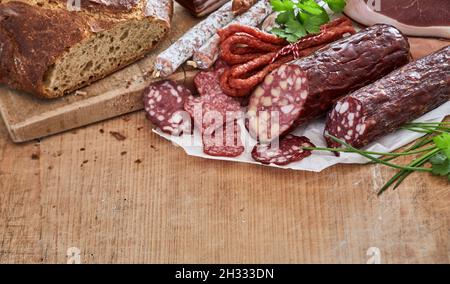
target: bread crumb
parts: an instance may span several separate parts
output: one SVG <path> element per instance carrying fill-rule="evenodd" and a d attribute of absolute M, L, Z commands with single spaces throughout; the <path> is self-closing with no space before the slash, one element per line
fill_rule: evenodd
<path fill-rule="evenodd" d="M 85 91 L 82 91 L 78 90 L 76 91 L 75 92 L 75 96 L 86 96 L 89 94 Z"/>
<path fill-rule="evenodd" d="M 124 141 L 127 137 L 120 133 L 115 131 L 111 131 L 109 132 L 116 140 L 120 141 Z"/>

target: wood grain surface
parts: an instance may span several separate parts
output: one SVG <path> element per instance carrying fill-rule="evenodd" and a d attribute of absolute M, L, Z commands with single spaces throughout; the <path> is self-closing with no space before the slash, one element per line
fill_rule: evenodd
<path fill-rule="evenodd" d="M 395 192 L 390 191 L 378 198 L 375 192 L 396 172 L 381 166 L 362 166 L 340 165 L 318 174 L 235 163 L 206 160 L 187 156 L 182 150 L 152 133 L 143 112 L 133 114 L 34 142 L 18 145 L 11 142 L 4 126 L 0 125 L 0 263 L 66 263 L 68 248 L 79 248 L 81 263 L 365 263 L 372 258 L 366 254 L 371 247 L 379 249 L 381 263 L 450 263 L 450 189 L 448 181 L 425 174 L 414 174 Z"/>
<path fill-rule="evenodd" d="M 0 121 L 0 263 L 62 263 L 73 262 L 73 256 L 66 255 L 79 252 L 80 263 L 362 263 L 373 262 L 375 251 L 381 263 L 450 263 L 450 187 L 447 180 L 426 174 L 414 174 L 396 191 L 390 191 L 377 198 L 376 192 L 396 171 L 377 165 L 339 165 L 318 174 L 236 163 L 206 160 L 187 156 L 182 150 L 152 133 L 141 111 L 125 116 L 40 140 L 18 145 L 11 142 L 4 124 Z M 415 57 L 429 53 L 443 42 L 434 40 L 411 39 Z"/>

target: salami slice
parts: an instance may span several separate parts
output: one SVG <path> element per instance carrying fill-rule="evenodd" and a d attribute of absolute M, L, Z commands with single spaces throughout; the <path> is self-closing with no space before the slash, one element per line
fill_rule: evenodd
<path fill-rule="evenodd" d="M 325 134 L 330 134 L 344 141 L 357 148 L 363 147 L 377 138 L 396 130 L 402 125 L 419 117 L 446 102 L 450 99 L 450 47 L 446 47 L 438 52 L 411 63 L 391 73 L 387 76 L 376 82 L 352 93 L 338 101 L 328 116 L 325 130 Z M 340 145 L 325 136 L 330 147 L 339 147 Z"/>
<path fill-rule="evenodd" d="M 164 132 L 169 134 L 178 136 L 184 133 L 191 133 L 192 128 L 190 116 L 184 110 L 184 105 L 187 100 L 192 97 L 190 90 L 184 86 L 173 81 L 165 80 L 152 84 L 145 89 L 143 93 L 144 109 L 145 109 L 147 118 Z"/>
<path fill-rule="evenodd" d="M 204 45 L 194 52 L 193 56 L 193 60 L 199 69 L 206 69 L 210 68 L 217 59 L 219 55 L 219 48 L 221 40 L 218 34 L 216 34 L 209 39 Z M 256 26 L 263 22 L 266 17 L 272 12 L 272 8 L 269 0 L 261 0 L 251 7 L 248 11 L 241 15 L 237 17 L 231 24 L 239 24 L 247 26 Z"/>
<path fill-rule="evenodd" d="M 299 161 L 311 155 L 311 151 L 307 150 L 303 150 L 304 147 L 315 147 L 308 138 L 304 137 L 300 137 L 292 135 L 288 135 L 280 139 L 279 145 L 267 144 L 258 144 L 253 148 L 252 153 L 252 158 L 257 161 L 263 164 L 273 164 L 281 166 L 287 165 L 291 163 Z"/>
<path fill-rule="evenodd" d="M 226 123 L 224 127 L 220 127 L 216 129 L 210 129 L 202 134 L 203 142 L 203 149 L 204 153 L 211 156 L 230 157 L 235 157 L 239 156 L 243 153 L 245 149 L 242 142 L 241 137 L 241 133 L 240 128 L 236 121 L 231 121 L 233 122 Z"/>
<path fill-rule="evenodd" d="M 242 117 L 243 113 L 241 109 L 241 101 L 235 98 L 225 95 L 220 87 L 219 79 L 226 67 L 220 62 L 217 62 L 215 70 L 209 71 L 199 72 L 194 79 L 194 82 L 200 95 L 199 97 L 191 97 L 185 101 L 184 108 L 191 116 L 194 120 L 195 125 L 202 131 L 208 128 L 217 128 L 222 126 L 226 122 L 235 120 Z"/>
<path fill-rule="evenodd" d="M 200 95 L 203 96 L 208 95 L 212 93 L 221 93 L 222 91 L 219 82 L 220 77 L 228 66 L 222 61 L 220 60 L 215 63 L 214 70 L 204 71 L 198 72 L 194 79 L 194 84 Z"/>
<path fill-rule="evenodd" d="M 221 7 L 220 9 L 213 13 L 204 20 L 192 28 L 178 40 L 156 58 L 155 63 L 155 75 L 158 75 L 162 77 L 167 77 L 173 73 L 186 61 L 193 55 L 194 51 L 199 48 L 221 28 L 232 21 L 234 17 L 231 9 L 232 3 L 228 2 Z"/>
<path fill-rule="evenodd" d="M 380 78 L 399 67 L 408 63 L 410 57 L 408 40 L 395 28 L 388 25 L 375 25 L 356 34 L 333 43 L 310 56 L 282 66 L 267 76 L 262 84 L 255 90 L 250 99 L 248 111 L 250 133 L 262 141 L 268 141 L 286 133 L 296 127 L 326 114 L 330 110 L 337 99 Z"/>

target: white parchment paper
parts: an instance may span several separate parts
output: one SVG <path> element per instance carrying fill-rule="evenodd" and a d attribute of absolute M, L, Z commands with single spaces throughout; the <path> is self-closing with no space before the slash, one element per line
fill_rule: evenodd
<path fill-rule="evenodd" d="M 152 130 L 157 134 L 172 142 L 176 146 L 182 147 L 188 155 L 210 159 L 259 164 L 252 159 L 251 152 L 256 142 L 244 128 L 242 119 L 240 122 L 242 133 L 242 140 L 246 150 L 240 157 L 235 158 L 215 157 L 209 156 L 203 153 L 201 137 L 197 130 L 193 135 L 187 135 L 180 137 L 174 137 L 166 134 L 157 129 Z M 281 167 L 274 165 L 269 165 L 272 167 L 318 172 L 337 164 L 364 164 L 369 160 L 356 154 L 342 153 L 340 157 L 336 157 L 332 152 L 314 151 L 312 155 L 304 160 Z M 379 139 L 365 148 L 367 150 L 381 152 L 390 152 L 395 150 L 410 143 L 424 135 L 424 134 L 404 130 L 400 130 Z M 326 143 L 323 136 L 324 125 L 324 118 L 313 122 L 306 126 L 300 128 L 292 133 L 298 136 L 307 136 L 317 147 L 325 147 Z M 419 118 L 414 122 L 435 122 L 442 121 L 446 116 L 450 115 L 450 102 L 447 103 Z"/>

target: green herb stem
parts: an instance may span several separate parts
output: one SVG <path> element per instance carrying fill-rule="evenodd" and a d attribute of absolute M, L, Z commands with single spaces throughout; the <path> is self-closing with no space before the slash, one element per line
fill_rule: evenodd
<path fill-rule="evenodd" d="M 348 144 L 346 142 L 339 139 L 330 135 L 328 135 L 329 138 L 337 142 L 351 150 L 355 153 L 357 153 L 375 162 L 394 168 L 402 170 L 420 171 L 423 172 L 430 172 L 433 170 L 429 168 L 413 167 L 407 167 L 401 166 L 387 162 L 381 159 L 379 159 L 367 154 L 360 150 L 355 148 Z"/>
<path fill-rule="evenodd" d="M 440 134 L 444 133 L 448 133 L 448 131 L 439 129 L 438 128 L 430 129 L 426 128 L 422 128 L 402 127 L 402 129 L 411 131 L 419 133 L 426 133 L 430 134 L 435 133 L 440 133 Z"/>
<path fill-rule="evenodd" d="M 395 182 L 397 181 L 396 185 L 395 185 L 394 189 L 398 187 L 404 179 L 410 175 L 413 171 L 409 170 L 402 170 L 393 177 L 382 187 L 378 193 L 378 197 L 380 195 L 386 190 Z M 436 148 L 430 152 L 415 160 L 408 165 L 410 167 L 422 166 L 424 164 L 433 156 L 439 152 L 441 150 Z"/>
<path fill-rule="evenodd" d="M 418 154 L 432 150 L 436 148 L 437 147 L 431 147 L 423 149 L 414 151 L 413 151 L 397 153 L 377 152 L 369 151 L 360 151 L 369 155 L 390 156 L 398 157 L 401 156 L 406 156 L 411 155 Z M 308 150 L 312 151 L 316 150 L 317 151 L 325 151 L 336 152 L 351 153 L 355 153 L 354 151 L 350 149 L 338 148 L 315 147 L 305 147 L 304 150 Z"/>
<path fill-rule="evenodd" d="M 425 146 L 433 142 L 433 137 L 431 134 L 427 134 L 419 140 L 413 145 L 405 150 L 406 152 L 413 151 L 420 148 Z M 386 161 L 390 161 L 398 157 L 390 157 L 383 160 Z M 431 147 L 434 148 L 436 147 Z"/>

